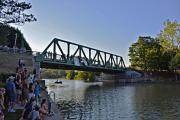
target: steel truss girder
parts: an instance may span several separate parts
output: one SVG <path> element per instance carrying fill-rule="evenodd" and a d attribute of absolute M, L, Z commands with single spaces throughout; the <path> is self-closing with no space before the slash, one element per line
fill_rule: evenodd
<path fill-rule="evenodd" d="M 116 55 L 103 51 L 89 47 L 81 45 L 67 41 L 55 38 L 51 41 L 51 42 L 45 49 L 44 51 L 36 56 L 37 59 L 36 60 L 43 63 L 44 62 L 48 63 L 66 65 L 73 66 L 79 66 L 80 68 L 85 67 L 96 69 L 122 70 L 126 69 L 123 59 L 121 56 Z M 74 52 L 71 50 L 73 45 L 76 49 Z M 53 49 L 54 50 L 49 51 L 49 49 L 52 45 Z M 95 53 L 93 56 L 93 52 L 95 52 Z M 79 64 L 77 64 L 77 62 L 78 60 Z M 64 45 L 61 44 L 66 44 Z M 74 67 L 76 68 L 78 67 Z M 64 47 L 66 48 L 63 48 Z M 88 51 L 85 51 L 86 50 Z"/>

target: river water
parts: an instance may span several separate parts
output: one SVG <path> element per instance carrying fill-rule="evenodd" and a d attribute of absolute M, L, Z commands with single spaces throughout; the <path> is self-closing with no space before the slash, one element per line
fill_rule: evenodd
<path fill-rule="evenodd" d="M 54 91 L 56 94 L 56 101 L 58 105 L 64 119 L 67 120 L 126 120 L 180 120 L 180 85 L 172 84 L 122 84 L 110 83 L 106 84 L 100 83 L 85 83 L 82 81 L 66 80 L 62 80 L 63 84 L 53 84 L 56 80 L 46 80 L 46 84 L 49 91 Z"/>

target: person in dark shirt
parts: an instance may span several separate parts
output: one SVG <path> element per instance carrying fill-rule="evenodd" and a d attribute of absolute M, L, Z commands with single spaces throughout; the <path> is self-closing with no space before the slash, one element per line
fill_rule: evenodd
<path fill-rule="evenodd" d="M 35 97 L 31 97 L 30 101 L 27 102 L 23 111 L 22 114 L 23 119 L 28 119 L 29 114 L 33 111 L 35 104 Z"/>

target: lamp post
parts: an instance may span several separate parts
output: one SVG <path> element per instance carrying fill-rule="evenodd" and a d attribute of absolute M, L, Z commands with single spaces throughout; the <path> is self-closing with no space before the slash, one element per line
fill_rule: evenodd
<path fill-rule="evenodd" d="M 15 35 L 14 46 L 12 47 L 16 48 L 17 36 L 17 32 Z"/>
<path fill-rule="evenodd" d="M 14 43 L 13 50 L 14 54 L 16 51 L 17 45 L 16 47 L 17 41 L 17 32 L 15 35 Z"/>
<path fill-rule="evenodd" d="M 21 49 L 24 49 L 24 41 L 21 37 Z"/>

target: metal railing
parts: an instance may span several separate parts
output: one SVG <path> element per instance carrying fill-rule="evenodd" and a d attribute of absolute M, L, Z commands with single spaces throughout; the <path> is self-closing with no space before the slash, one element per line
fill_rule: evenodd
<path fill-rule="evenodd" d="M 56 92 L 50 91 L 49 96 L 52 100 L 51 95 L 53 95 L 53 102 L 55 103 L 56 96 L 55 93 Z"/>
<path fill-rule="evenodd" d="M 37 51 L 27 50 L 25 49 L 13 48 L 0 46 L 0 52 L 2 52 L 10 54 L 14 54 L 25 55 L 29 55 L 36 56 L 40 54 L 41 53 Z"/>

